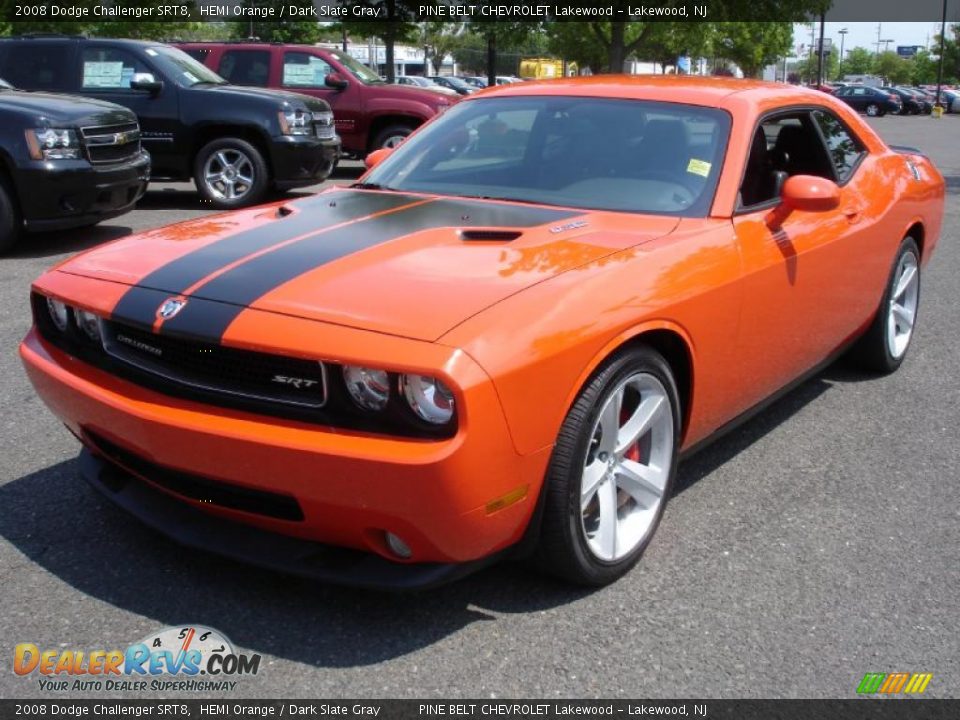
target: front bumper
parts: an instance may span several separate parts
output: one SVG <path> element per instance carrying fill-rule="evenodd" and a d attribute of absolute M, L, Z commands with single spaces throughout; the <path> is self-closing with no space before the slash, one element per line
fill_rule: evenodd
<path fill-rule="evenodd" d="M 454 563 L 395 563 L 375 554 L 342 548 L 282 535 L 209 515 L 158 490 L 121 466 L 103 459 L 84 448 L 78 459 L 81 474 L 87 482 L 109 500 L 149 526 L 184 546 L 213 553 L 239 561 L 292 575 L 358 587 L 400 591 L 425 589 L 450 582 L 480 569 L 497 560 L 506 550 L 472 562 Z"/>
<path fill-rule="evenodd" d="M 182 490 L 182 484 L 152 482 L 149 474 L 114 456 L 111 461 L 129 475 L 136 474 L 150 493 L 130 490 L 121 504 L 153 526 L 184 543 L 296 573 L 362 585 L 430 585 L 474 569 L 474 564 L 508 549 L 522 539 L 531 518 L 550 449 L 527 456 L 517 455 L 491 381 L 461 352 L 451 365 L 463 381 L 464 407 L 470 408 L 453 439 L 429 440 L 387 437 L 235 411 L 169 396 L 123 380 L 80 361 L 46 343 L 33 328 L 20 346 L 21 357 L 38 394 L 69 429 L 102 457 L 108 456 L 91 438 L 103 438 L 123 452 L 171 472 L 211 481 L 234 493 L 265 494 L 294 500 L 302 520 Z M 349 549 L 405 569 L 406 581 L 373 582 L 368 569 L 351 569 L 338 578 L 328 568 L 310 573 L 271 549 L 270 561 L 261 554 L 246 555 L 251 542 L 235 540 L 246 533 L 252 538 L 279 534 L 278 548 L 295 539 L 314 554 L 321 545 Z M 211 540 L 218 530 L 186 530 L 180 521 L 165 522 L 172 504 L 181 507 L 185 517 L 210 519 L 210 528 L 227 528 L 212 517 L 232 523 L 223 540 Z M 413 552 L 408 561 L 397 558 L 385 543 L 385 530 L 400 536 Z M 339 328 L 338 346 L 349 346 L 349 332 Z M 156 496 L 164 497 L 163 511 L 151 509 Z M 513 502 L 499 507 L 494 504 L 507 495 Z M 391 355 L 403 363 L 403 349 Z M 358 565 L 370 568 L 371 557 Z"/>
<path fill-rule="evenodd" d="M 273 139 L 270 147 L 274 184 L 278 189 L 289 189 L 316 184 L 325 180 L 335 168 L 341 153 L 341 141 L 338 135 L 331 139 L 322 139 L 305 136 L 281 136 Z"/>
<path fill-rule="evenodd" d="M 150 156 L 143 151 L 134 158 L 123 163 L 106 166 L 92 165 L 85 160 L 65 161 L 31 161 L 17 168 L 15 179 L 25 224 L 28 230 L 56 230 L 92 224 L 129 212 L 146 191 L 150 175 Z"/>

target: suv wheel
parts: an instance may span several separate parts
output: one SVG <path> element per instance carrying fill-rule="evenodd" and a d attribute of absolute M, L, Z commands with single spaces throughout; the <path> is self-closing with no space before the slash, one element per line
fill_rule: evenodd
<path fill-rule="evenodd" d="M 229 209 L 255 204 L 263 197 L 269 185 L 268 169 L 260 152 L 252 144 L 237 138 L 226 138 L 213 141 L 204 146 L 197 155 L 194 165 L 194 178 L 196 186 L 203 198 L 219 208 Z"/>
<path fill-rule="evenodd" d="M 18 240 L 21 230 L 21 224 L 19 212 L 14 201 L 13 195 L 4 180 L 0 177 L 0 253 L 5 253 L 11 250 Z"/>
<path fill-rule="evenodd" d="M 408 136 L 414 131 L 410 126 L 397 124 L 389 126 L 382 130 L 376 137 L 371 147 L 371 151 L 384 148 L 392 148 L 396 147 Z"/>

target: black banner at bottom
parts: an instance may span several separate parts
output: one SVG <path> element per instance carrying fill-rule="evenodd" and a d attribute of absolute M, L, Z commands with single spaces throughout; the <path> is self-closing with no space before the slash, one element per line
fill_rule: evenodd
<path fill-rule="evenodd" d="M 498 719 L 514 720 L 593 717 L 598 718 L 721 718 L 733 720 L 884 720 L 954 720 L 960 716 L 960 700 L 878 699 L 861 698 L 850 700 L 684 700 L 670 701 L 648 700 L 470 700 L 448 701 L 426 700 L 188 700 L 0 700 L 0 718 L 261 718 L 376 718 L 380 720 L 402 720 L 427 718 Z"/>

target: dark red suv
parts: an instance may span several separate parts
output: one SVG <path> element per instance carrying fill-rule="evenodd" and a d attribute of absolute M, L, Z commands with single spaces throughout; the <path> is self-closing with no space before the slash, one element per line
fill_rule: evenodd
<path fill-rule="evenodd" d="M 387 84 L 372 70 L 340 50 L 307 45 L 293 45 L 253 42 L 237 42 L 223 43 L 198 42 L 177 44 L 186 52 L 234 84 L 291 90 L 323 99 L 333 108 L 337 133 L 341 136 L 344 153 L 361 157 L 378 148 L 395 146 L 417 127 L 445 109 L 458 99 L 409 86 Z"/>

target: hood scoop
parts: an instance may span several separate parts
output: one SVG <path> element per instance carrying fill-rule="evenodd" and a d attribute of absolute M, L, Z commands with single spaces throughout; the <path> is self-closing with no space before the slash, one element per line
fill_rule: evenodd
<path fill-rule="evenodd" d="M 484 228 L 475 228 L 471 229 L 463 229 L 459 231 L 460 238 L 465 241 L 507 242 L 515 240 L 522 236 L 523 232 L 516 230 L 512 230 Z"/>

